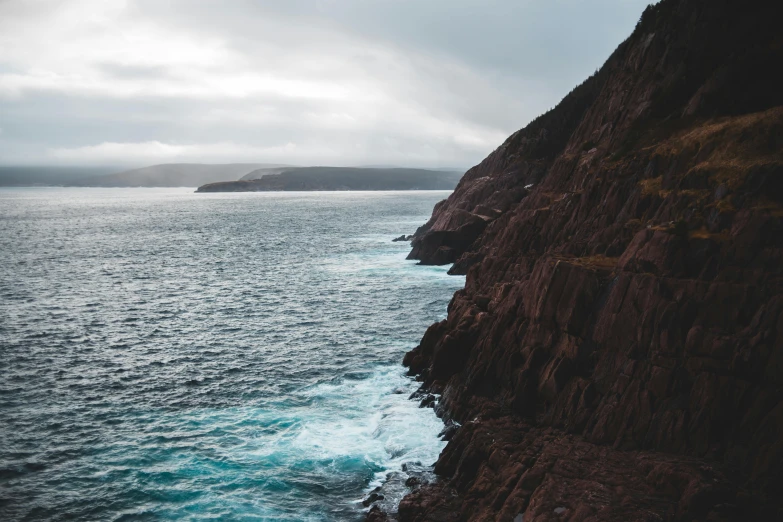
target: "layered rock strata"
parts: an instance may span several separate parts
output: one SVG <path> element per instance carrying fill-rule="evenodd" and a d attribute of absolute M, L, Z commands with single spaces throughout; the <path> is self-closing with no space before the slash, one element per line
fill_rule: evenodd
<path fill-rule="evenodd" d="M 404 361 L 428 392 L 442 393 L 438 413 L 462 424 L 436 463 L 437 483 L 426 485 L 405 497 L 398 508 L 401 521 L 448 520 L 783 520 L 783 108 L 781 7 L 775 2 L 712 0 L 665 0 L 646 9 L 635 30 L 597 73 L 571 92 L 558 106 L 519 131 L 463 177 L 453 195 L 436 206 L 431 219 L 414 236 L 411 257 L 430 264 L 455 263 L 451 272 L 466 274 L 466 285 L 450 302 L 447 319 L 431 326 Z"/>

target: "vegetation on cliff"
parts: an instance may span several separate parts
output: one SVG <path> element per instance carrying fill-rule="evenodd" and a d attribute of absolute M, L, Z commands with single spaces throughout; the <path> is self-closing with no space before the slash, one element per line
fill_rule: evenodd
<path fill-rule="evenodd" d="M 622 43 L 597 73 L 569 94 L 562 103 L 518 132 L 463 177 L 453 195 L 436 206 L 431 219 L 415 233 L 411 258 L 434 264 L 455 263 L 451 271 L 467 274 L 466 288 L 453 296 L 447 319 L 432 326 L 404 361 L 428 391 L 443 393 L 437 412 L 462 425 L 435 465 L 441 481 L 417 489 L 400 503 L 400 520 L 758 520 L 783 518 L 783 269 L 783 84 L 778 72 L 783 56 L 779 6 L 772 2 L 721 0 L 665 0 L 646 9 L 632 35 Z"/>

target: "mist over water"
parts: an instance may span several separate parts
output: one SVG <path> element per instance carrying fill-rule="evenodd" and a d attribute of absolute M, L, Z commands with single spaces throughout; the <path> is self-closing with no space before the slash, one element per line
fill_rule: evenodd
<path fill-rule="evenodd" d="M 406 399 L 416 387 L 400 365 L 403 353 L 417 344 L 427 326 L 445 316 L 447 302 L 465 278 L 448 276 L 444 267 L 420 267 L 405 259 L 409 245 L 389 241 L 420 226 L 446 192 L 194 194 L 188 189 L 0 189 L 0 358 L 0 517 L 4 520 L 133 520 L 212 519 L 322 521 L 361 520 L 364 493 L 406 462 L 433 463 L 444 444 L 436 438 L 442 426 L 431 410 Z"/>

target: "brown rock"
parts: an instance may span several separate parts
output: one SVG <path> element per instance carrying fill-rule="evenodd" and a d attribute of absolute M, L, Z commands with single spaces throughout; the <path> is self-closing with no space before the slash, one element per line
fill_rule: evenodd
<path fill-rule="evenodd" d="M 556 520 L 777 520 L 783 515 L 783 276 L 783 88 L 773 64 L 783 63 L 776 3 L 692 0 L 665 0 L 648 8 L 634 31 L 597 73 L 569 94 L 557 107 L 519 131 L 465 175 L 452 196 L 437 205 L 429 222 L 415 234 L 411 256 L 424 262 L 457 262 L 451 270 L 467 274 L 465 288 L 454 295 L 446 320 L 431 326 L 404 362 L 428 389 L 442 393 L 439 407 L 446 416 L 462 423 L 435 465 L 441 480 L 405 497 L 400 505 L 399 520 Z"/>

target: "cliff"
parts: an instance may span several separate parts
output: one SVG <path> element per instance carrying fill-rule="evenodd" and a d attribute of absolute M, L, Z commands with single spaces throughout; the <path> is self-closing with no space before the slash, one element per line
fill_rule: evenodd
<path fill-rule="evenodd" d="M 447 319 L 431 326 L 404 362 L 428 392 L 442 393 L 437 413 L 461 425 L 436 463 L 437 483 L 421 486 L 402 500 L 399 520 L 525 520 L 783 520 L 783 273 L 783 108 L 781 8 L 776 2 L 720 0 L 665 0 L 645 10 L 636 28 L 596 74 L 572 91 L 557 107 L 520 130 L 464 176 L 451 196 L 437 205 L 430 220 L 416 232 L 410 257 L 431 264 L 455 263 L 451 272 L 467 274 L 466 285 L 450 302 Z M 372 521 L 385 517 L 375 509 Z"/>
<path fill-rule="evenodd" d="M 347 190 L 453 190 L 461 176 L 460 172 L 405 168 L 315 167 L 296 167 L 283 169 L 261 169 L 250 173 L 238 181 L 212 183 L 200 186 L 196 192 L 237 192 L 260 191 L 324 191 Z"/>

